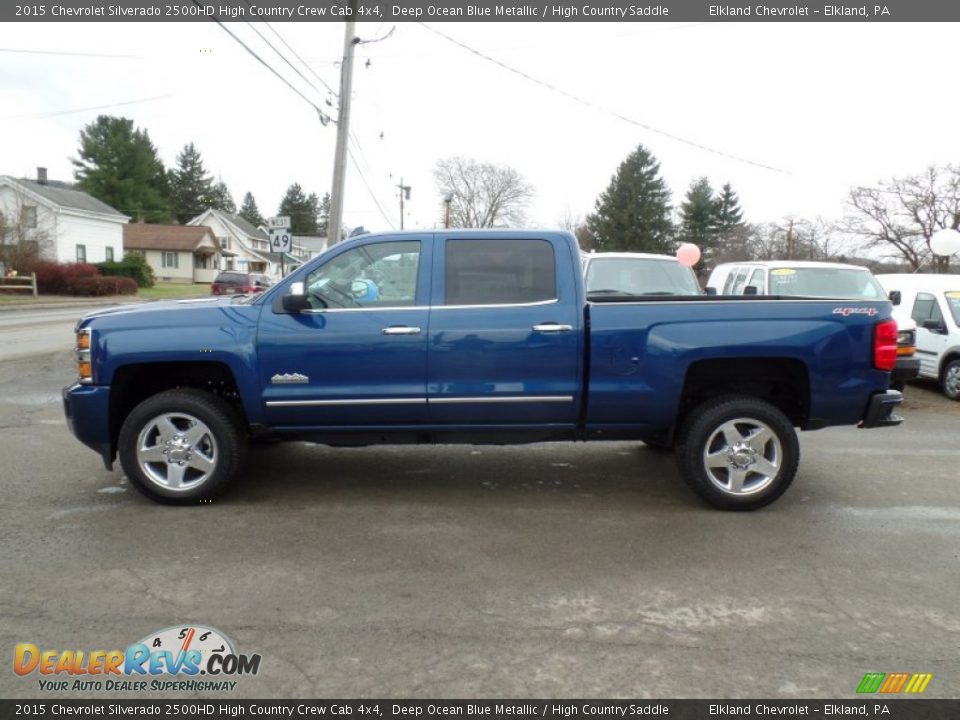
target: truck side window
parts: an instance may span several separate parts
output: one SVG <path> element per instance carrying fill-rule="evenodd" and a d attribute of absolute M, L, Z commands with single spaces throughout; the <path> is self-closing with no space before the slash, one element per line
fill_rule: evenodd
<path fill-rule="evenodd" d="M 446 243 L 445 288 L 444 305 L 457 305 L 521 304 L 553 300 L 557 298 L 556 279 L 556 267 L 553 247 L 549 241 L 536 239 L 488 240 L 450 239 Z"/>
<path fill-rule="evenodd" d="M 420 241 L 408 241 L 367 244 L 359 246 L 341 254 L 315 270 L 306 277 L 305 284 L 308 298 L 313 306 L 318 308 L 383 307 L 411 306 L 415 304 L 420 248 Z"/>
<path fill-rule="evenodd" d="M 745 267 L 740 269 L 739 270 L 731 290 L 729 294 L 738 295 L 742 294 L 744 286 L 745 286 L 747 277 L 750 271 L 750 267 Z"/>
<path fill-rule="evenodd" d="M 753 272 L 747 285 L 757 287 L 757 294 L 766 294 L 764 279 L 764 270 L 761 268 L 757 268 Z"/>
<path fill-rule="evenodd" d="M 912 311 L 911 316 L 920 327 L 925 320 L 935 320 L 942 323 L 943 316 L 934 296 L 927 293 L 918 293 Z"/>

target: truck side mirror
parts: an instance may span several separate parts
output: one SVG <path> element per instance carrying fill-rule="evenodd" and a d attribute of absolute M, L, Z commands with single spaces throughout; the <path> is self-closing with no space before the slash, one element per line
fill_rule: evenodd
<path fill-rule="evenodd" d="M 889 291 L 889 299 L 891 303 L 895 306 L 900 305 L 902 298 L 901 291 L 897 290 Z"/>
<path fill-rule="evenodd" d="M 305 293 L 305 287 L 303 282 L 296 282 L 291 284 L 288 293 L 282 297 L 282 307 L 287 313 L 297 314 L 311 307 Z"/>
<path fill-rule="evenodd" d="M 744 288 L 744 295 L 759 295 L 759 289 L 757 286 L 749 285 Z"/>
<path fill-rule="evenodd" d="M 932 319 L 927 319 L 922 322 L 922 327 L 930 331 L 942 334 L 945 334 L 946 330 L 945 324 L 942 320 Z"/>
<path fill-rule="evenodd" d="M 710 295 L 717 295 L 717 290 L 715 287 L 711 286 L 707 286 L 705 289 L 705 294 Z"/>

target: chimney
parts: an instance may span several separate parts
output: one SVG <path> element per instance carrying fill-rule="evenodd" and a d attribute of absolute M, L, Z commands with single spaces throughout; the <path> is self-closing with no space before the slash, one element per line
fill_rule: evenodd
<path fill-rule="evenodd" d="M 47 168 L 43 167 L 37 167 L 37 180 L 38 184 L 44 185 L 48 184 L 47 172 Z"/>

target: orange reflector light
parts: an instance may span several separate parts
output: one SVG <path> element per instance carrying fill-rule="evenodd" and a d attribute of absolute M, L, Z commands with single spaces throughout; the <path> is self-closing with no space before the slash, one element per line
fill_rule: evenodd
<path fill-rule="evenodd" d="M 82 333 L 77 333 L 76 340 L 76 347 L 79 349 L 90 349 L 90 333 L 86 332 Z"/>
<path fill-rule="evenodd" d="M 89 362 L 80 362 L 78 365 L 78 375 L 81 380 L 88 380 L 92 378 L 92 364 Z"/>

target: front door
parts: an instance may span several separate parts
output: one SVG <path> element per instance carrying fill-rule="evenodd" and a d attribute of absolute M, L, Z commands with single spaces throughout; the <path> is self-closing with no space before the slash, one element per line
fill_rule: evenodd
<path fill-rule="evenodd" d="M 948 344 L 947 330 L 931 329 L 923 326 L 925 322 L 944 326 L 944 315 L 934 295 L 930 293 L 918 292 L 911 312 L 911 316 L 917 324 L 916 354 L 921 364 L 920 375 L 930 378 L 938 378 L 940 359 Z"/>
<path fill-rule="evenodd" d="M 265 416 L 272 427 L 339 427 L 347 429 L 360 427 L 418 425 L 427 421 L 426 386 L 427 330 L 429 312 L 426 306 L 431 244 L 428 234 L 420 238 L 407 236 L 351 243 L 308 273 L 294 273 L 290 281 L 303 281 L 311 309 L 295 314 L 285 313 L 278 303 L 263 309 L 257 340 Z"/>

